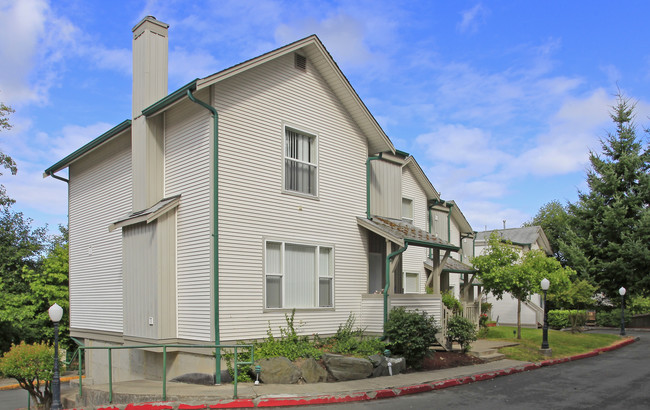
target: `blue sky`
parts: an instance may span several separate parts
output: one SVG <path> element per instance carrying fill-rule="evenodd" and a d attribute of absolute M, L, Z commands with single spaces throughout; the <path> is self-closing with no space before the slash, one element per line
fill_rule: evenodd
<path fill-rule="evenodd" d="M 475 230 L 500 228 L 505 218 L 508 227 L 516 227 L 533 216 L 542 205 L 552 200 L 576 201 L 578 189 L 584 189 L 589 149 L 599 151 L 599 140 L 613 129 L 608 113 L 618 88 L 637 102 L 639 132 L 650 124 L 650 29 L 650 3 L 643 1 L 471 1 L 208 1 L 0 0 L 0 100 L 17 111 L 10 118 L 14 129 L 0 132 L 0 149 L 17 160 L 19 171 L 15 177 L 4 173 L 0 181 L 17 202 L 15 206 L 39 226 L 67 224 L 67 188 L 65 183 L 41 176 L 44 169 L 131 115 L 131 28 L 147 14 L 170 24 L 169 88 L 171 92 L 194 78 L 208 75 L 311 34 L 317 34 L 397 148 L 412 153 L 445 199 L 455 199 Z"/>

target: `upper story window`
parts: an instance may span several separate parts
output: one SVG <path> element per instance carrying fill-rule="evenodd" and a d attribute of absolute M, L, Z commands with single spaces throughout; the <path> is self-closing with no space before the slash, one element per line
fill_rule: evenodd
<path fill-rule="evenodd" d="M 408 198 L 402 198 L 402 219 L 410 223 L 413 223 L 413 200 Z"/>
<path fill-rule="evenodd" d="M 284 190 L 315 196 L 317 196 L 317 162 L 317 137 L 313 135 L 309 135 L 289 128 L 285 128 L 284 159 Z"/>

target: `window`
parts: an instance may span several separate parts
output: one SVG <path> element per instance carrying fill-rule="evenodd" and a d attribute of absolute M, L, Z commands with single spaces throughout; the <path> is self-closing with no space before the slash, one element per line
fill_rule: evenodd
<path fill-rule="evenodd" d="M 302 308 L 329 307 L 333 306 L 333 280 L 334 274 L 333 249 L 329 247 L 267 241 L 266 246 L 266 261 L 265 266 L 266 288 L 266 308 Z"/>
<path fill-rule="evenodd" d="M 317 196 L 317 140 L 316 136 L 308 135 L 285 127 L 284 172 L 284 189 L 288 191 L 292 191 L 314 196 Z"/>
<path fill-rule="evenodd" d="M 405 293 L 418 293 L 419 289 L 419 273 L 404 272 L 404 288 Z"/>
<path fill-rule="evenodd" d="M 410 223 L 413 223 L 413 200 L 411 199 L 406 198 L 402 198 L 402 219 Z"/>

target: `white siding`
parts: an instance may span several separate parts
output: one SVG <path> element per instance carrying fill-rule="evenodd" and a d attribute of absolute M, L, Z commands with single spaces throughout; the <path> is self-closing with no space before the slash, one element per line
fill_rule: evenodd
<path fill-rule="evenodd" d="M 182 194 L 177 211 L 177 259 L 176 264 L 177 274 L 177 325 L 179 338 L 206 341 L 211 340 L 212 328 L 211 219 L 211 118 L 207 110 L 192 102 L 184 101 L 165 114 L 165 197 Z M 197 98 L 208 101 L 208 92 L 197 93 Z"/>
<path fill-rule="evenodd" d="M 370 211 L 372 215 L 376 215 L 393 218 L 401 219 L 402 215 L 402 204 L 401 199 L 402 185 L 402 173 L 400 164 L 385 160 L 374 160 L 370 162 L 371 169 L 370 190 Z"/>
<path fill-rule="evenodd" d="M 426 193 L 419 184 L 415 176 L 407 166 L 402 168 L 402 193 L 401 197 L 412 199 L 414 213 L 413 218 L 413 225 L 428 232 L 428 213 Z M 426 277 L 424 267 L 424 261 L 428 254 L 428 248 L 414 246 L 410 246 L 403 254 L 403 262 L 402 267 L 404 272 L 419 273 L 419 293 L 425 293 Z"/>
<path fill-rule="evenodd" d="M 294 68 L 293 55 L 287 55 L 217 84 L 214 88 L 214 103 L 220 115 L 219 202 L 221 336 L 223 341 L 264 337 L 269 325 L 277 335 L 278 326 L 286 326 L 285 316 L 290 310 L 265 310 L 264 303 L 263 239 L 271 239 L 302 243 L 315 243 L 334 246 L 334 309 L 296 310 L 296 322 L 301 333 L 332 333 L 353 313 L 360 319 L 361 295 L 367 292 L 367 254 L 363 244 L 367 233 L 357 226 L 355 217 L 365 215 L 365 161 L 367 157 L 367 141 L 310 61 L 306 72 Z M 285 125 L 307 130 L 318 134 L 319 185 L 317 198 L 282 193 L 283 129 Z"/>
<path fill-rule="evenodd" d="M 70 320 L 71 328 L 114 332 L 122 332 L 122 252 L 121 229 L 108 233 L 108 226 L 119 218 L 129 213 L 131 209 L 131 158 L 129 133 L 124 133 L 85 157 L 70 165 L 69 205 L 70 253 Z"/>

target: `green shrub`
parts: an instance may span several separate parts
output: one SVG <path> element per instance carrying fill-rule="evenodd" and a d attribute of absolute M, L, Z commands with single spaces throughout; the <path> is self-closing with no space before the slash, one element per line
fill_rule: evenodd
<path fill-rule="evenodd" d="M 620 327 L 621 319 L 621 313 L 620 309 L 616 310 L 617 309 L 608 312 L 606 311 L 601 311 L 597 312 L 596 317 L 596 323 L 598 326 L 609 327 Z M 631 320 L 631 316 L 627 310 L 625 312 L 625 326 L 629 326 Z"/>
<path fill-rule="evenodd" d="M 327 339 L 326 344 L 322 347 L 327 347 L 330 352 L 346 355 L 350 355 L 358 357 L 365 357 L 383 352 L 385 348 L 385 343 L 374 337 L 368 337 L 364 336 L 364 329 L 359 328 L 353 329 L 356 319 L 354 314 L 350 314 L 345 324 L 340 325 L 335 335 Z M 319 338 L 316 335 L 314 341 L 317 347 Z"/>
<path fill-rule="evenodd" d="M 471 342 L 477 340 L 477 332 L 474 323 L 468 319 L 459 315 L 455 315 L 447 321 L 447 338 L 452 342 L 456 342 L 460 344 L 463 352 L 467 352 L 469 350 Z"/>
<path fill-rule="evenodd" d="M 51 383 L 53 375 L 54 359 L 54 347 L 44 343 L 27 345 L 24 341 L 17 345 L 12 345 L 11 349 L 0 359 L 0 374 L 17 380 L 22 388 L 27 390 L 39 409 L 50 409 L 52 400 Z"/>
<path fill-rule="evenodd" d="M 629 310 L 629 314 L 632 315 L 650 313 L 650 297 L 646 297 L 635 295 L 627 299 L 626 300 L 626 314 Z"/>
<path fill-rule="evenodd" d="M 493 305 L 489 302 L 482 302 L 481 305 L 481 313 L 487 315 L 491 310 Z"/>
<path fill-rule="evenodd" d="M 565 328 L 571 328 L 574 332 L 586 324 L 586 312 L 581 310 L 550 310 L 548 313 L 548 324 L 550 328 L 558 330 Z"/>
<path fill-rule="evenodd" d="M 454 296 L 450 290 L 449 290 L 442 293 L 442 301 L 446 308 L 453 312 L 451 313 L 457 314 L 461 313 L 463 309 L 462 303 Z"/>
<path fill-rule="evenodd" d="M 408 311 L 402 307 L 392 309 L 390 313 L 389 319 L 385 327 L 386 334 L 389 339 L 389 343 L 388 347 L 394 355 L 401 355 L 405 358 L 407 366 L 415 368 L 421 367 L 422 361 L 429 351 L 429 347 L 436 342 L 435 335 L 439 330 L 434 317 L 428 316 L 426 312 L 412 311 Z"/>

